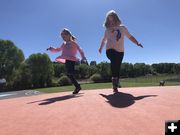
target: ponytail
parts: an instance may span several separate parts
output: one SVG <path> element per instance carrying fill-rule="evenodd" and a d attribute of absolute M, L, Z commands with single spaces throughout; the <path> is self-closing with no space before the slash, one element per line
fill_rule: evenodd
<path fill-rule="evenodd" d="M 76 39 L 76 37 L 72 35 L 71 36 L 73 41 L 77 40 Z"/>

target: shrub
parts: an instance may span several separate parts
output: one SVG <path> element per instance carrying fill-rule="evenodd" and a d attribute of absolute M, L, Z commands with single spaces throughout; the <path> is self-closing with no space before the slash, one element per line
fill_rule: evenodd
<path fill-rule="evenodd" d="M 70 85 L 71 83 L 70 79 L 66 76 L 64 75 L 62 76 L 61 76 L 58 82 L 60 86 Z"/>
<path fill-rule="evenodd" d="M 94 82 L 95 83 L 99 83 L 103 81 L 103 79 L 101 75 L 97 73 L 96 73 L 90 77 L 90 80 Z"/>
<path fill-rule="evenodd" d="M 97 65 L 98 70 L 97 74 L 98 72 L 101 76 L 103 80 L 103 82 L 110 82 L 111 80 L 112 75 L 111 72 L 110 68 L 110 64 L 106 62 L 102 62 Z"/>

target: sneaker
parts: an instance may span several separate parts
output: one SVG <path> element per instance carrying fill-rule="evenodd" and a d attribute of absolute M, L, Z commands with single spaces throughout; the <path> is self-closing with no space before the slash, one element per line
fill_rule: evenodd
<path fill-rule="evenodd" d="M 78 88 L 77 86 L 73 92 L 73 94 L 78 94 L 81 89 L 80 85 Z"/>

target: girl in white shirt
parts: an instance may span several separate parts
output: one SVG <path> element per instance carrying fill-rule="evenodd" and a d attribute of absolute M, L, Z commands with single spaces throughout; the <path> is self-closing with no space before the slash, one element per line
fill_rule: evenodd
<path fill-rule="evenodd" d="M 124 38 L 125 36 L 134 43 L 138 46 L 143 47 L 128 31 L 128 30 L 121 22 L 117 14 L 114 10 L 112 10 L 107 13 L 104 25 L 106 28 L 103 39 L 102 40 L 101 45 L 99 49 L 100 54 L 101 53 L 104 46 L 106 43 L 106 54 L 111 63 L 112 78 L 113 92 L 118 92 L 118 86 L 120 74 L 120 69 L 124 54 Z"/>

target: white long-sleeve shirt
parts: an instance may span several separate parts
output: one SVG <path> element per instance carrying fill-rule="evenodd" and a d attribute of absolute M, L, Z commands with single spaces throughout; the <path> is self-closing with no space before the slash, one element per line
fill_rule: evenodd
<path fill-rule="evenodd" d="M 124 52 L 124 37 L 127 36 L 125 37 L 130 38 L 131 36 L 131 35 L 128 31 L 128 30 L 124 25 L 120 25 L 120 26 L 109 28 L 105 30 L 104 39 L 103 37 L 103 42 L 106 43 L 106 50 L 111 49 L 113 49 L 119 52 Z"/>

